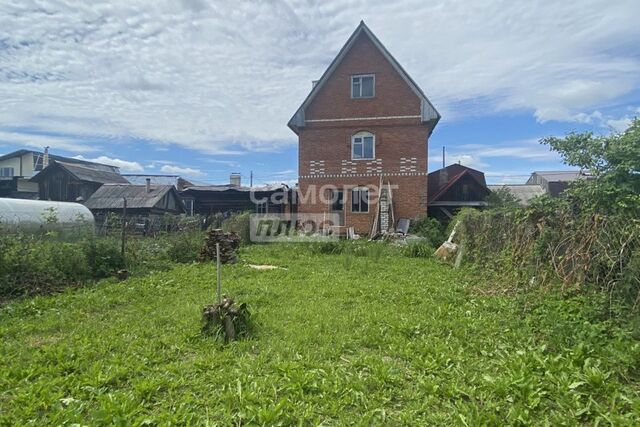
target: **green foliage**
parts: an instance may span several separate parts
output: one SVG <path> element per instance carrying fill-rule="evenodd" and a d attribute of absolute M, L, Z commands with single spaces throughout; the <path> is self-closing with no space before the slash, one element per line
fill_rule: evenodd
<path fill-rule="evenodd" d="M 329 239 L 325 241 L 315 242 L 311 243 L 309 247 L 311 252 L 311 253 L 321 255 L 334 255 L 343 253 L 345 248 L 345 244 L 341 241 L 336 239 Z"/>
<path fill-rule="evenodd" d="M 169 260 L 179 263 L 186 263 L 195 262 L 198 258 L 204 240 L 204 236 L 203 232 L 195 231 L 172 234 L 167 237 L 168 243 L 167 256 Z"/>
<path fill-rule="evenodd" d="M 411 234 L 426 238 L 429 244 L 433 247 L 439 246 L 446 238 L 445 228 L 437 219 L 430 217 L 422 217 L 411 221 L 409 232 Z"/>
<path fill-rule="evenodd" d="M 417 241 L 413 242 L 409 242 L 406 246 L 402 247 L 402 252 L 405 256 L 417 258 L 425 258 L 430 257 L 434 254 L 435 250 L 433 246 L 429 242 L 423 241 Z"/>
<path fill-rule="evenodd" d="M 494 190 L 492 190 L 490 194 L 486 197 L 486 201 L 490 209 L 510 210 L 520 208 L 520 203 L 518 199 L 507 187 Z"/>
<path fill-rule="evenodd" d="M 228 232 L 232 231 L 238 233 L 241 240 L 241 244 L 246 245 L 251 243 L 250 228 L 250 218 L 251 212 L 250 211 L 234 214 L 225 220 L 222 224 L 222 229 Z"/>
<path fill-rule="evenodd" d="M 82 245 L 88 266 L 91 272 L 91 277 L 95 279 L 108 277 L 116 271 L 125 267 L 125 261 L 121 253 L 121 248 L 117 239 L 109 238 L 101 238 L 89 237 Z"/>
<path fill-rule="evenodd" d="M 568 193 L 582 210 L 607 215 L 622 215 L 632 218 L 640 218 L 640 119 L 635 119 L 629 128 L 623 133 L 616 133 L 605 136 L 594 136 L 592 132 L 582 133 L 572 133 L 563 138 L 551 137 L 543 139 L 542 143 L 546 144 L 559 153 L 567 164 L 589 172 L 594 179 L 578 181 L 571 186 Z"/>
<path fill-rule="evenodd" d="M 640 349 L 633 327 L 610 313 L 603 293 L 560 297 L 555 293 L 520 293 L 516 297 L 478 294 L 476 277 L 433 261 L 407 258 L 385 245 L 384 262 L 373 264 L 368 256 L 351 256 L 349 269 L 344 268 L 343 255 L 316 255 L 296 244 L 244 246 L 242 258 L 252 264 L 272 264 L 288 268 L 261 272 L 240 264 L 223 266 L 223 291 L 248 304 L 253 314 L 251 338 L 225 345 L 200 334 L 202 306 L 214 301 L 215 266 L 208 264 L 179 265 L 175 269 L 117 283 L 110 281 L 57 295 L 13 302 L 0 308 L 0 425 L 471 425 L 637 425 L 640 418 Z"/>

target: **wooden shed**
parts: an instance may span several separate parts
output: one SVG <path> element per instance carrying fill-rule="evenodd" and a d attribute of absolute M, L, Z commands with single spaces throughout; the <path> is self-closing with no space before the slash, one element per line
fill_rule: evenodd
<path fill-rule="evenodd" d="M 77 202 L 82 202 L 88 200 L 102 185 L 107 183 L 128 184 L 128 181 L 118 173 L 99 164 L 75 164 L 58 161 L 54 161 L 31 179 L 31 181 L 38 183 L 39 191 L 39 199 L 43 200 Z"/>
<path fill-rule="evenodd" d="M 480 171 L 458 164 L 454 164 L 428 174 L 428 215 L 439 219 L 446 220 L 451 219 L 456 212 L 463 207 L 474 207 L 479 208 L 487 205 L 485 200 L 490 192 L 486 184 L 484 173 Z"/>

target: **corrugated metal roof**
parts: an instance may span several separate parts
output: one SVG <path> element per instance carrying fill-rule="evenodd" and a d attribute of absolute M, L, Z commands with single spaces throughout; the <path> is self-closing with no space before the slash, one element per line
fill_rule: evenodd
<path fill-rule="evenodd" d="M 124 205 L 123 199 L 127 198 L 127 208 L 152 208 L 170 191 L 176 191 L 172 185 L 152 186 L 150 192 L 146 192 L 146 186 L 142 186 L 129 184 L 124 185 L 116 184 L 104 184 L 85 202 L 85 206 L 91 209 L 122 209 Z"/>
<path fill-rule="evenodd" d="M 587 175 L 580 171 L 534 171 L 533 174 L 538 176 L 550 182 L 570 182 L 575 181 L 579 179 L 583 179 L 587 177 Z"/>
<path fill-rule="evenodd" d="M 524 206 L 528 205 L 530 200 L 535 197 L 545 194 L 544 189 L 540 185 L 520 184 L 512 184 L 510 185 L 488 185 L 488 187 L 491 191 L 495 191 L 504 188 L 508 189 Z"/>
<path fill-rule="evenodd" d="M 119 172 L 119 168 L 117 166 L 109 165 L 95 162 L 51 154 L 49 154 L 50 161 L 57 161 L 67 163 L 89 165 L 97 169 L 115 172 Z M 9 158 L 18 157 L 28 153 L 31 153 L 38 156 L 44 156 L 44 152 L 22 149 L 20 149 L 13 152 L 2 155 L 0 155 L 0 160 L 4 160 Z M 40 164 L 42 161 L 40 159 Z"/>
<path fill-rule="evenodd" d="M 128 181 L 118 173 L 104 170 L 101 168 L 96 169 L 91 165 L 82 165 L 62 162 L 56 161 L 55 163 L 59 165 L 77 178 L 82 181 L 94 182 L 103 184 L 108 183 L 128 183 Z"/>

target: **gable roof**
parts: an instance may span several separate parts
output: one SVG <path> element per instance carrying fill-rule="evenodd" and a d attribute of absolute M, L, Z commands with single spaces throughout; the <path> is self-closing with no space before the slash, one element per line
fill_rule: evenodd
<path fill-rule="evenodd" d="M 485 180 L 484 173 L 480 171 L 458 164 L 453 164 L 428 174 L 428 201 L 433 202 L 437 200 L 447 192 L 452 187 L 465 176 L 469 176 L 478 183 L 480 187 L 487 189 L 487 194 L 489 191 Z M 441 177 L 445 181 L 441 183 Z"/>
<path fill-rule="evenodd" d="M 525 206 L 528 205 L 529 201 L 535 197 L 545 194 L 544 189 L 540 185 L 534 184 L 501 184 L 499 185 L 488 185 L 487 187 L 492 191 L 503 189 L 507 189 L 511 194 L 519 200 L 521 204 Z"/>
<path fill-rule="evenodd" d="M 85 203 L 86 207 L 93 210 L 106 209 L 122 209 L 124 206 L 124 198 L 127 199 L 127 209 L 146 208 L 153 208 L 167 193 L 172 193 L 176 199 L 176 210 L 184 212 L 184 207 L 181 202 L 177 191 L 173 185 L 165 185 L 151 186 L 149 193 L 146 189 L 146 185 L 134 185 L 128 184 L 105 184 L 95 191 Z"/>
<path fill-rule="evenodd" d="M 119 167 L 111 165 L 84 160 L 52 154 L 49 154 L 50 161 L 58 161 L 68 163 L 86 165 L 92 165 L 94 168 L 119 173 Z M 31 154 L 39 156 L 44 156 L 44 152 L 24 149 L 20 149 L 13 152 L 2 155 L 0 155 L 0 161 L 11 158 L 22 156 L 22 155 L 31 153 Z"/>
<path fill-rule="evenodd" d="M 146 185 L 146 178 L 150 179 L 152 185 L 173 185 L 177 188 L 187 187 L 197 185 L 195 182 L 186 179 L 181 176 L 177 175 L 153 174 L 122 174 L 131 184 L 140 185 Z"/>
<path fill-rule="evenodd" d="M 288 123 L 288 127 L 291 128 L 297 135 L 299 128 L 305 127 L 305 110 L 319 92 L 349 51 L 357 39 L 359 35 L 363 34 L 367 36 L 383 55 L 391 64 L 396 71 L 421 100 L 421 113 L 422 121 L 430 125 L 430 132 L 432 132 L 441 116 L 420 88 L 391 54 L 367 26 L 362 20 L 355 30 L 321 77 L 314 85 L 311 91 Z"/>
<path fill-rule="evenodd" d="M 52 163 L 31 179 L 31 181 L 40 182 L 44 180 L 48 174 L 57 169 L 61 169 L 70 174 L 80 181 L 91 182 L 103 184 L 108 183 L 128 183 L 128 181 L 118 173 L 104 170 L 102 168 L 89 164 L 76 164 L 57 161 L 53 161 Z"/>
<path fill-rule="evenodd" d="M 534 171 L 528 181 L 534 181 L 534 175 L 541 178 L 548 182 L 572 182 L 589 176 L 583 172 L 578 170 L 579 171 Z"/>

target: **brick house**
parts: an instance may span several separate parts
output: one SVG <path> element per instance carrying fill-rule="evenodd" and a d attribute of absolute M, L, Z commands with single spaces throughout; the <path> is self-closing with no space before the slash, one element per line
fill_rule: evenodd
<path fill-rule="evenodd" d="M 418 86 L 362 21 L 320 79 L 314 83 L 310 93 L 287 125 L 299 136 L 299 178 L 298 209 L 299 213 L 315 213 L 330 212 L 339 214 L 341 225 L 353 227 L 357 233 L 367 234 L 392 228 L 399 218 L 414 218 L 427 213 L 427 151 L 428 139 L 441 117 Z"/>

